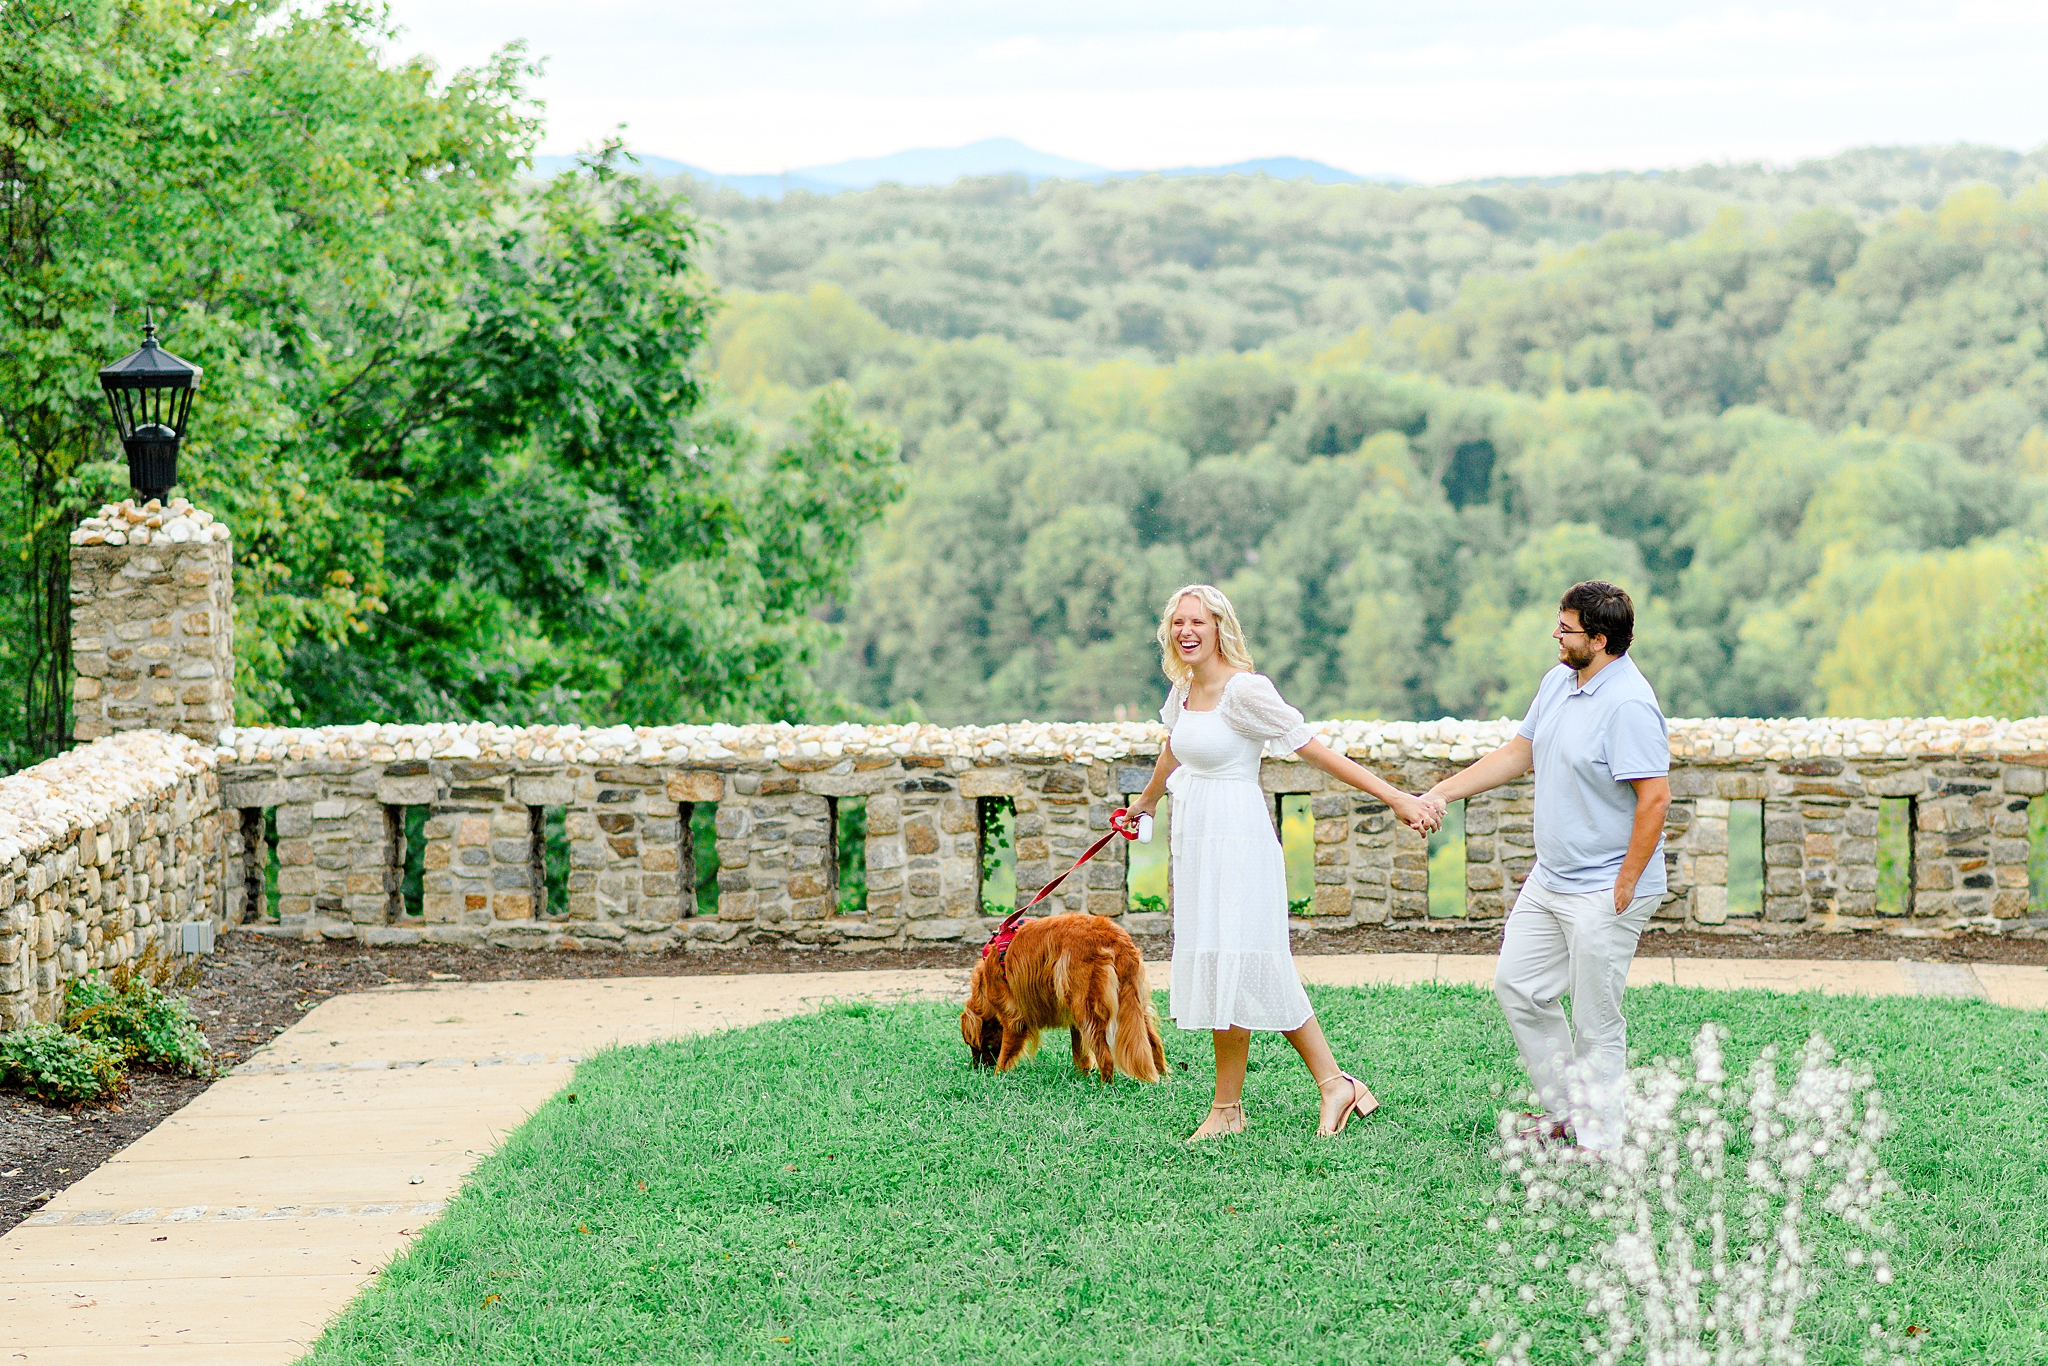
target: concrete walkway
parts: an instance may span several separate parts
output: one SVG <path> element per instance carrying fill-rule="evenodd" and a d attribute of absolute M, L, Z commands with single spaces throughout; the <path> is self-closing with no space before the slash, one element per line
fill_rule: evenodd
<path fill-rule="evenodd" d="M 231 1075 L 0 1240 L 0 1363 L 282 1363 L 294 1360 L 356 1292 L 440 1210 L 478 1160 L 569 1078 L 578 1059 L 594 1049 L 758 1023 L 844 999 L 960 998 L 964 970 L 905 971 L 449 984 L 376 990 L 329 999 Z M 1961 996 L 2022 1008 L 2048 1008 L 2048 968 L 1902 963 L 1638 958 L 1630 983 L 1858 994 Z M 1298 959 L 1305 981 L 1329 985 L 1491 983 L 1492 957 L 1394 953 Z M 1152 964 L 1153 986 L 1165 989 L 1165 964 Z"/>
<path fill-rule="evenodd" d="M 1632 965 L 1628 986 L 1672 985 L 1713 989 L 1758 989 L 1785 992 L 1816 990 L 1829 995 L 1911 995 L 1973 998 L 2015 1008 L 2048 1009 L 2048 967 L 1894 961 L 1759 960 L 1637 956 Z M 1497 960 L 1491 955 L 1385 954 L 1306 957 L 1296 959 L 1303 981 L 1327 985 L 1462 983 L 1490 988 Z M 1164 964 L 1152 964 L 1155 988 L 1165 990 Z"/>

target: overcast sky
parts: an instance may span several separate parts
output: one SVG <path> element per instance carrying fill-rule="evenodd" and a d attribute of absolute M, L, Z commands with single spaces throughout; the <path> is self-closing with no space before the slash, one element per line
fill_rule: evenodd
<path fill-rule="evenodd" d="M 1027 4 L 948 0 L 490 0 L 393 0 L 401 48 L 458 68 L 522 38 L 549 66 L 539 92 L 549 108 L 545 152 L 578 151 L 623 122 L 630 146 L 726 173 L 769 172 L 914 148 L 1011 135 L 1043 150 L 1116 168 L 1222 163 L 1257 156 L 1299 154 L 1363 173 L 1393 172 L 1429 182 L 1482 175 L 1681 165 L 1724 158 L 1789 160 L 1864 144 L 1978 141 L 2028 150 L 2048 140 L 2048 4 L 1818 3 L 1799 7 L 1593 0 L 1338 4 L 1277 0 L 1040 0 Z"/>

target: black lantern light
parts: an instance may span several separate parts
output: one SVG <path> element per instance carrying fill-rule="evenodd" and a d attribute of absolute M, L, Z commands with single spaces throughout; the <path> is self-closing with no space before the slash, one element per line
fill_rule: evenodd
<path fill-rule="evenodd" d="M 176 481 L 176 459 L 193 397 L 203 371 L 162 348 L 155 339 L 156 329 L 152 319 L 146 321 L 142 347 L 98 372 L 125 450 L 133 489 L 139 499 L 164 499 Z"/>

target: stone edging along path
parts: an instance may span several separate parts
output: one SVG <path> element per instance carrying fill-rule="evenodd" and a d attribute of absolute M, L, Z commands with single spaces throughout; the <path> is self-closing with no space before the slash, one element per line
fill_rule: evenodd
<path fill-rule="evenodd" d="M 7 1324 L 7 1360 L 37 1363 L 283 1363 L 295 1360 L 334 1314 L 440 1210 L 479 1159 L 570 1077 L 576 1062 L 594 1049 L 746 1025 L 804 1012 L 832 999 L 955 999 L 965 987 L 961 968 L 724 976 L 531 980 L 384 988 L 333 997 L 161 1125 L 63 1193 L 0 1241 L 0 1322 Z M 1995 964 L 1702 959 L 1639 956 L 1630 984 L 1970 997 L 2008 1006 L 2048 1009 L 2048 968 Z M 1324 985 L 1490 983 L 1491 956 L 1420 953 L 1300 958 L 1304 980 Z M 1164 964 L 1153 964 L 1154 987 L 1164 987 Z"/>

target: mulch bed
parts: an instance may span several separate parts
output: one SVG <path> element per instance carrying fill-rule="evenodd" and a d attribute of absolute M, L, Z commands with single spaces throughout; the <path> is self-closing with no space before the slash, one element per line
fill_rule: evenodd
<path fill-rule="evenodd" d="M 379 986 L 451 980 L 476 981 L 839 971 L 879 968 L 966 968 L 972 965 L 980 945 L 936 945 L 859 953 L 773 944 L 646 955 L 497 950 L 475 951 L 443 946 L 373 949 L 350 943 L 305 944 L 231 932 L 220 939 L 220 951 L 198 962 L 186 992 L 223 1066 L 232 1066 L 329 996 Z M 126 1097 L 110 1106 L 69 1110 L 9 1096 L 0 1099 L 0 1233 L 13 1226 L 205 1090 L 209 1081 L 136 1071 Z M 1697 957 L 1978 962 L 2048 966 L 2048 938 L 1965 936 L 1949 939 L 1908 939 L 1870 934 L 1728 936 L 1658 930 L 1644 938 L 1640 953 Z M 1392 930 L 1364 928 L 1296 933 L 1293 944 L 1297 955 L 1403 952 L 1485 954 L 1498 948 L 1500 929 Z M 1171 940 L 1161 937 L 1139 940 L 1147 959 L 1167 958 Z"/>

